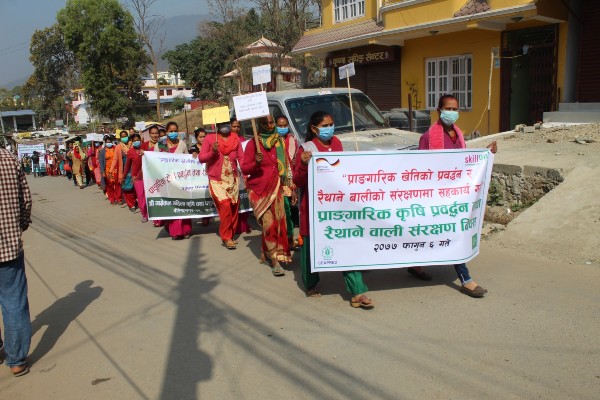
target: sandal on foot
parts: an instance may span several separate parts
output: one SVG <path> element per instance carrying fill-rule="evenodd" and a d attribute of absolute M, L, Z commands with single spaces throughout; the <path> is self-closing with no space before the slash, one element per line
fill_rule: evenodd
<path fill-rule="evenodd" d="M 306 296 L 312 298 L 320 298 L 322 295 L 318 290 L 316 287 L 311 289 L 306 290 Z"/>
<path fill-rule="evenodd" d="M 236 249 L 236 245 L 234 241 L 230 240 L 225 243 L 224 243 L 226 248 L 230 250 L 232 250 Z"/>
<path fill-rule="evenodd" d="M 365 295 L 361 295 L 356 299 L 351 299 L 350 302 L 352 307 L 355 308 L 371 309 L 374 308 L 374 301 L 369 298 Z"/>
<path fill-rule="evenodd" d="M 283 276 L 285 275 L 285 271 L 283 269 L 280 265 L 278 265 L 271 268 L 271 270 L 272 274 L 277 277 Z"/>
<path fill-rule="evenodd" d="M 473 289 L 469 289 L 465 286 L 461 286 L 461 291 L 467 295 L 474 298 L 483 298 L 487 290 L 481 287 L 482 286 L 477 286 Z"/>
<path fill-rule="evenodd" d="M 21 365 L 17 366 L 10 367 L 11 372 L 12 372 L 14 377 L 19 377 L 25 375 L 30 372 L 30 368 L 28 364 L 26 363 Z"/>

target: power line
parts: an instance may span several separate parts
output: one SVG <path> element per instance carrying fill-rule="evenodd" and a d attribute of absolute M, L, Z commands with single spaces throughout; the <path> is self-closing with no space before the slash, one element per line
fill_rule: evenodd
<path fill-rule="evenodd" d="M 18 44 L 2 49 L 0 49 L 0 52 L 2 52 L 6 50 L 7 50 L 27 44 L 27 42 L 23 42 Z"/>
<path fill-rule="evenodd" d="M 0 52 L 0 57 L 6 55 L 14 53 L 25 50 L 28 50 L 23 48 L 18 48 L 16 49 L 15 49 L 3 52 Z"/>

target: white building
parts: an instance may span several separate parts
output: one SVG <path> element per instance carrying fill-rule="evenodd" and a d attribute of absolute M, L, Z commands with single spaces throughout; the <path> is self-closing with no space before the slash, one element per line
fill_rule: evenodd
<path fill-rule="evenodd" d="M 159 72 L 158 77 L 159 85 L 153 77 L 143 77 L 142 93 L 147 97 L 150 105 L 156 105 L 157 99 L 157 91 L 160 91 L 160 99 L 163 116 L 171 116 L 170 105 L 176 97 L 183 97 L 188 101 L 193 100 L 192 89 L 183 81 L 179 75 L 175 75 L 168 72 Z M 91 118 L 88 100 L 83 89 L 76 89 L 71 91 L 72 103 L 72 110 L 75 115 L 75 121 L 80 125 L 86 125 L 91 122 Z"/>

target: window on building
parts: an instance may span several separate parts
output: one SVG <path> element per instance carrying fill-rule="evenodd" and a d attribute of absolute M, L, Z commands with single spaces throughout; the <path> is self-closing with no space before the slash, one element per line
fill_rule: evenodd
<path fill-rule="evenodd" d="M 365 0 L 335 0 L 334 12 L 335 22 L 340 22 L 364 16 L 365 14 Z"/>
<path fill-rule="evenodd" d="M 453 94 L 459 101 L 459 106 L 461 110 L 472 110 L 472 55 L 463 55 L 443 58 L 431 58 L 426 60 L 426 106 L 429 110 L 437 108 L 437 103 L 440 97 L 445 94 Z"/>
<path fill-rule="evenodd" d="M 160 96 L 164 96 L 164 90 L 160 90 Z"/>
<path fill-rule="evenodd" d="M 143 94 L 148 95 L 149 95 L 150 92 L 148 90 L 144 90 L 143 93 Z"/>

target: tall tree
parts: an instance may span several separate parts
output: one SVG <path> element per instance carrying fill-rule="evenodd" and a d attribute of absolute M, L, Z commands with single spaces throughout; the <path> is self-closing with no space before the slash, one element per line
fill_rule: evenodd
<path fill-rule="evenodd" d="M 59 11 L 57 18 L 63 32 L 66 45 L 75 55 L 81 66 L 81 80 L 88 96 L 92 107 L 95 111 L 114 120 L 133 111 L 131 93 L 138 91 L 141 86 L 141 77 L 148 63 L 147 58 L 135 30 L 132 15 L 116 0 L 67 0 L 66 7 Z"/>
<path fill-rule="evenodd" d="M 150 9 L 159 0 L 130 0 L 130 4 L 134 17 L 134 24 L 138 33 L 141 42 L 146 49 L 151 62 L 150 68 L 156 84 L 156 92 L 157 102 L 156 106 L 157 120 L 161 120 L 160 105 L 160 92 L 158 80 L 158 62 L 165 49 L 164 47 L 166 35 L 164 28 L 164 16 L 152 15 Z"/>
<path fill-rule="evenodd" d="M 40 30 L 36 30 L 32 36 L 30 44 L 30 60 L 34 68 L 34 72 L 23 89 L 23 97 L 30 102 L 36 99 L 32 104 L 34 108 L 39 108 L 38 112 L 50 111 L 56 119 L 61 118 L 64 111 L 64 98 L 69 96 L 69 92 L 77 82 L 77 67 L 74 54 L 66 48 L 63 33 L 60 27 L 57 23 L 50 27 Z M 57 97 L 61 99 L 60 103 L 56 101 Z M 63 104 L 57 108 L 56 104 Z M 42 120 L 42 114 L 39 119 Z"/>

